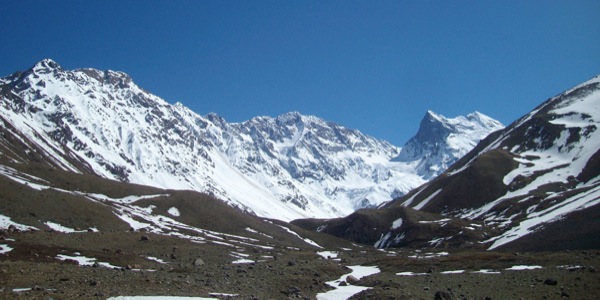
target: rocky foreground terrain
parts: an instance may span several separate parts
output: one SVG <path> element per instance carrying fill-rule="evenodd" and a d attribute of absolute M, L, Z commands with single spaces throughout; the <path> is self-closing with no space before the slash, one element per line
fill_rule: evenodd
<path fill-rule="evenodd" d="M 197 117 L 179 105 L 171 106 L 135 86 L 126 74 L 85 69 L 66 73 L 53 61 L 42 61 L 30 70 L 0 80 L 0 299 L 107 299 L 120 296 L 178 296 L 251 299 L 592 299 L 600 299 L 600 248 L 599 244 L 600 212 L 600 77 L 596 77 L 548 100 L 503 130 L 490 134 L 440 176 L 405 194 L 393 192 L 412 174 L 385 168 L 398 151 L 367 151 L 359 156 L 355 145 L 370 145 L 370 139 L 339 127 L 331 132 L 325 123 L 293 114 L 277 119 L 254 119 L 250 131 L 236 130 L 242 141 L 266 141 L 258 147 L 234 141 L 235 131 L 219 127 L 216 116 Z M 396 158 L 403 162 L 418 158 L 423 171 L 441 171 L 437 166 L 424 158 L 448 158 L 433 148 L 429 133 L 418 135 L 407 153 Z M 456 143 L 459 130 L 429 112 L 424 126 Z M 367 206 L 341 219 L 290 219 L 303 216 L 318 217 L 320 208 L 341 216 L 340 203 L 354 203 L 348 211 Z M 326 199 L 336 199 L 337 203 L 304 201 L 314 190 L 295 185 L 296 179 L 322 188 Z M 398 198 L 374 209 L 360 189 Z M 122 115 L 123 124 L 107 124 L 114 114 L 104 108 L 130 106 L 130 115 Z M 307 166 L 295 160 L 310 152 L 333 168 L 320 169 L 310 158 Z M 338 168 L 341 163 L 326 160 L 339 154 L 357 174 L 347 177 Z M 227 193 L 245 194 L 251 201 L 233 206 Z M 277 158 L 280 153 L 293 154 L 285 168 L 278 168 Z M 292 134 L 280 136 L 270 128 L 279 121 Z M 339 202 L 335 195 L 348 192 L 360 202 Z M 354 148 L 340 147 L 329 142 L 341 137 Z M 189 161 L 170 160 L 184 155 L 182 149 L 188 149 Z M 278 190 L 289 196 L 280 199 L 269 192 Z M 143 148 L 156 139 L 162 141 L 156 148 Z M 138 125 L 126 128 L 133 116 L 137 116 Z M 300 143 L 302 136 L 323 138 Z M 81 107 L 84 118 L 72 113 Z M 295 176 L 280 177 L 290 169 Z M 367 177 L 369 186 L 357 184 Z M 420 177 L 410 188 L 423 183 Z"/>
<path fill-rule="evenodd" d="M 600 273 L 596 270 L 600 263 L 600 250 L 529 253 L 465 251 L 376 250 L 371 247 L 352 244 L 322 249 L 308 244 L 292 246 L 278 245 L 271 248 L 251 247 L 247 249 L 229 246 L 226 242 L 200 244 L 185 239 L 140 231 L 63 233 L 47 231 L 20 232 L 13 228 L 2 232 L 0 263 L 1 298 L 38 299 L 104 299 L 115 296 L 148 295 L 183 296 L 246 299 L 315 299 L 316 295 L 333 289 L 328 283 L 351 271 L 346 266 L 376 266 L 382 272 L 359 279 L 349 277 L 349 285 L 369 287 L 352 298 L 357 299 L 594 299 L 600 295 Z M 72 258 L 81 256 L 97 259 L 87 265 Z M 333 245 L 322 237 L 314 242 Z"/>

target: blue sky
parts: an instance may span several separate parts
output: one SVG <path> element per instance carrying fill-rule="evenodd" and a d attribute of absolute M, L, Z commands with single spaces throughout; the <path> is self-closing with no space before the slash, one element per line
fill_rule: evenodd
<path fill-rule="evenodd" d="M 452 118 L 476 110 L 508 124 L 529 111 L 546 99 L 600 73 L 600 1 L 487 1 L 278 1 L 0 1 L 0 37 L 1 76 L 26 69 L 42 58 L 53 58 L 66 69 L 86 67 L 124 71 L 140 86 L 172 103 L 180 102 L 202 115 L 215 112 L 231 122 L 240 122 L 259 115 L 276 116 L 291 110 L 318 116 L 401 146 L 417 131 L 420 120 L 428 109 Z"/>

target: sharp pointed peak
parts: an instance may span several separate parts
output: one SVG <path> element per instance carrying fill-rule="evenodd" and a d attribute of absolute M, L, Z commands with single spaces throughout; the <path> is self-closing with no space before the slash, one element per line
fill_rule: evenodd
<path fill-rule="evenodd" d="M 431 110 L 428 110 L 423 118 L 423 121 L 430 120 L 428 121 L 433 121 L 444 122 L 447 118 L 444 116 L 440 114 L 436 113 Z"/>
<path fill-rule="evenodd" d="M 45 58 L 36 63 L 31 69 L 34 70 L 56 70 L 54 69 L 62 70 L 61 66 L 55 61 L 49 58 Z"/>
<path fill-rule="evenodd" d="M 296 111 L 291 111 L 293 112 L 289 112 L 279 115 L 279 116 L 275 118 L 280 121 L 293 121 L 295 122 L 303 120 L 304 117 L 300 112 Z"/>

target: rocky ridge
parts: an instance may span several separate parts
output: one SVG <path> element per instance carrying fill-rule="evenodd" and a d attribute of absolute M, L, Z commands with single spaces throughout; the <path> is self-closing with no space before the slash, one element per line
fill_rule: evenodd
<path fill-rule="evenodd" d="M 293 222 L 308 229 L 324 232 L 350 239 L 361 236 L 362 241 L 382 248 L 395 247 L 462 247 L 490 249 L 536 250 L 593 249 L 600 247 L 600 223 L 596 221 L 600 210 L 600 130 L 600 75 L 546 101 L 529 113 L 502 130 L 492 133 L 441 175 L 407 194 L 374 210 L 360 210 L 345 218 L 329 220 L 299 220 Z"/>
<path fill-rule="evenodd" d="M 137 86 L 126 73 L 89 69 L 65 70 L 56 62 L 46 59 L 24 72 L 18 72 L 0 80 L 0 116 L 7 134 L 18 134 L 30 147 L 45 152 L 49 160 L 62 169 L 82 173 L 93 173 L 109 179 L 170 189 L 189 189 L 209 193 L 244 211 L 261 216 L 290 220 L 305 217 L 334 217 L 346 215 L 359 208 L 375 206 L 400 196 L 425 182 L 427 178 L 414 170 L 419 161 L 393 161 L 400 154 L 400 148 L 335 123 L 293 112 L 277 117 L 257 117 L 243 123 L 230 123 L 215 114 L 200 116 L 179 103 L 172 105 Z M 465 151 L 453 149 L 452 158 Z M 441 170 L 447 166 L 445 161 L 434 169 Z M 470 141 L 463 146 L 470 147 L 476 142 Z M 17 154 L 15 160 L 24 159 Z"/>

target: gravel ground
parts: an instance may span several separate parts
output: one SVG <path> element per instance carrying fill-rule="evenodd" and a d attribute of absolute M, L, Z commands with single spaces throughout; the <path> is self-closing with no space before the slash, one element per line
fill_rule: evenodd
<path fill-rule="evenodd" d="M 485 252 L 468 251 L 434 252 L 408 250 L 380 251 L 364 247 L 329 249 L 338 253 L 337 260 L 324 258 L 316 254 L 319 249 L 307 247 L 303 249 L 282 246 L 266 249 L 249 247 L 233 249 L 227 246 L 212 243 L 200 244 L 178 238 L 134 232 L 91 233 L 69 234 L 42 232 L 6 234 L 0 244 L 14 249 L 0 255 L 0 298 L 43 299 L 105 299 L 112 296 L 133 295 L 208 296 L 212 293 L 230 294 L 219 298 L 260 299 L 315 299 L 317 294 L 332 289 L 325 283 L 350 272 L 345 266 L 360 265 L 380 267 L 381 273 L 366 277 L 353 284 L 372 288 L 353 296 L 357 299 L 464 299 L 598 299 L 600 295 L 600 275 L 594 266 L 600 266 L 600 251 L 574 251 L 531 253 Z M 57 255 L 84 256 L 119 267 L 84 266 L 72 261 L 57 260 Z M 540 267 L 536 269 L 506 270 L 515 266 Z M 234 264 L 241 259 L 255 261 L 251 263 Z M 421 275 L 399 275 L 407 272 L 421 273 Z M 485 269 L 488 273 L 472 273 Z"/>

